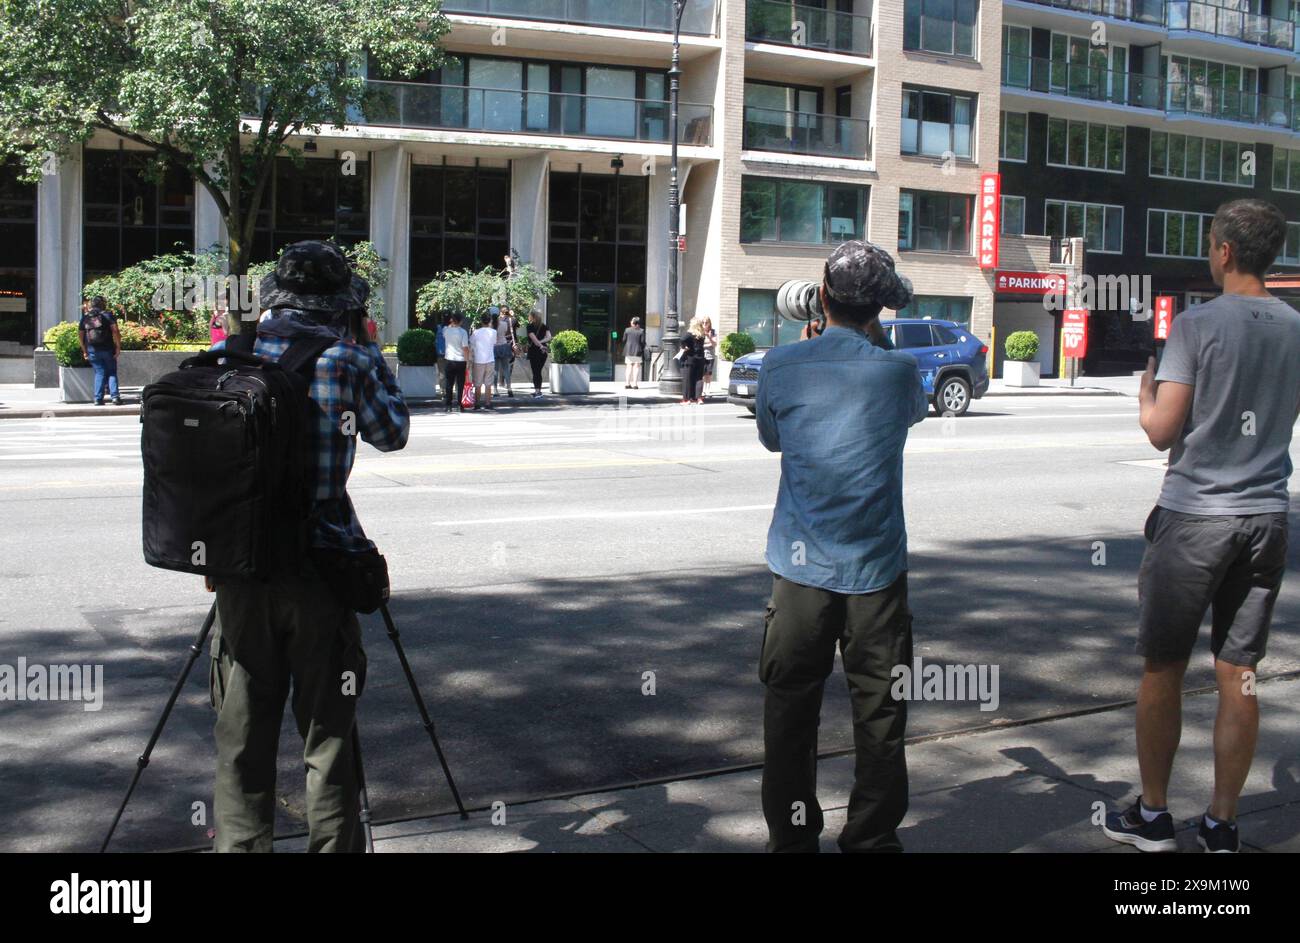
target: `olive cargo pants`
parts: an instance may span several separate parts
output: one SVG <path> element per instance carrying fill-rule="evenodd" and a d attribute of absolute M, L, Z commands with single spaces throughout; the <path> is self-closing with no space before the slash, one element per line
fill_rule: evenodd
<path fill-rule="evenodd" d="M 891 697 L 892 669 L 912 662 L 911 618 L 907 605 L 907 572 L 888 587 L 868 594 L 843 594 L 801 585 L 774 574 L 772 596 L 767 608 L 759 674 L 766 688 L 764 711 L 765 752 L 762 785 L 762 805 L 769 832 L 768 851 L 817 851 L 824 822 L 816 794 L 818 729 L 825 680 L 832 672 L 837 643 L 851 697 L 856 764 L 846 823 L 837 842 L 843 852 L 903 850 L 895 830 L 904 817 L 908 803 L 908 781 L 904 747 L 907 702 Z"/>
<path fill-rule="evenodd" d="M 292 710 L 303 742 L 310 852 L 362 852 L 363 836 L 359 822 L 359 795 L 351 736 L 366 666 L 356 614 L 336 602 L 328 586 L 318 579 L 293 576 L 262 582 L 222 582 L 216 588 L 217 610 L 210 677 L 212 702 L 218 714 L 215 730 L 218 761 L 214 794 L 215 850 L 219 852 L 272 852 L 278 744 L 284 706 L 292 688 Z"/>

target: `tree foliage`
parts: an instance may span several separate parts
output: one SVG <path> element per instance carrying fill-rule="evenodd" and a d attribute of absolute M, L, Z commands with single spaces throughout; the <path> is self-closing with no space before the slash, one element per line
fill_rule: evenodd
<path fill-rule="evenodd" d="M 522 321 L 542 297 L 551 297 L 558 290 L 554 281 L 561 273 L 556 270 L 541 271 L 526 263 L 511 277 L 489 267 L 477 272 L 469 269 L 445 272 L 421 287 L 417 293 L 416 308 L 418 315 L 427 316 L 439 311 L 458 312 L 473 320 L 486 313 L 491 306 L 507 306 L 515 313 L 517 320 Z"/>
<path fill-rule="evenodd" d="M 0 157 L 13 154 L 24 160 L 30 180 L 55 170 L 56 160 L 103 129 L 149 147 L 156 153 L 155 174 L 165 163 L 181 167 L 206 188 L 224 217 L 229 235 L 231 272 L 242 275 L 247 269 L 255 222 L 279 154 L 298 154 L 285 144 L 294 133 L 319 134 L 324 126 L 344 126 L 375 99 L 364 78 L 368 61 L 387 75 L 412 77 L 441 63 L 440 40 L 449 28 L 438 0 L 2 0 L 0 16 Z"/>

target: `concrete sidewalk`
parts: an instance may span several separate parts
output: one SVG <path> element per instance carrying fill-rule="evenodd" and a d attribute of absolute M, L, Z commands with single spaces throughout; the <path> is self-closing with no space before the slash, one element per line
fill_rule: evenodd
<path fill-rule="evenodd" d="M 1038 387 L 1009 387 L 1000 379 L 991 380 L 986 396 L 1022 396 L 1045 395 L 1075 396 L 1084 395 L 1119 395 L 1136 397 L 1139 393 L 1141 373 L 1128 376 L 1079 377 L 1072 386 L 1068 379 L 1042 379 Z"/>
<path fill-rule="evenodd" d="M 1137 854 L 1135 849 L 1113 843 L 1091 821 L 1096 803 L 1127 806 L 1139 789 L 1133 741 L 1134 708 L 1127 706 L 1064 719 L 941 737 L 908 746 L 911 806 L 900 833 L 907 852 L 1098 852 Z M 491 809 L 476 811 L 464 822 L 455 813 L 376 827 L 377 852 L 740 852 L 762 851 L 767 834 L 760 809 L 760 772 L 755 769 L 584 795 L 505 805 L 503 824 L 493 824 Z M 1281 678 L 1260 683 L 1262 722 L 1257 755 L 1239 807 L 1244 851 L 1300 852 L 1300 679 Z M 1184 731 L 1170 796 L 1181 852 L 1198 852 L 1195 826 L 1209 799 L 1213 776 L 1212 733 L 1217 697 L 1211 692 L 1184 698 Z M 819 763 L 819 792 L 827 821 L 821 849 L 833 853 L 852 779 L 852 756 L 826 758 Z M 426 763 L 444 801 L 449 801 L 431 751 L 410 761 Z M 277 841 L 277 851 L 302 851 L 305 838 Z M 847 718 L 825 717 L 823 724 L 847 723 Z M 972 723 L 985 720 L 974 710 Z"/>

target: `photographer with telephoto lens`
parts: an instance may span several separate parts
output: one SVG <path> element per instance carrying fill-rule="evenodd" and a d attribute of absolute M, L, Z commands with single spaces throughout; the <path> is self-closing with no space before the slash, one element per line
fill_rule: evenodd
<path fill-rule="evenodd" d="M 774 577 L 760 659 L 760 677 L 766 688 L 764 715 L 765 747 L 762 802 L 769 833 L 768 851 L 817 851 L 824 819 L 816 796 L 817 733 L 823 688 L 838 643 L 852 700 L 856 760 L 855 780 L 839 845 L 844 852 L 902 850 L 896 831 L 909 803 L 904 745 L 906 702 L 890 697 L 891 670 L 912 659 L 911 618 L 907 604 L 906 539 L 902 501 L 903 451 L 909 428 L 926 416 L 928 405 L 917 363 L 911 355 L 893 350 L 877 319 L 883 307 L 902 309 L 912 300 L 911 287 L 886 251 L 866 241 L 851 241 L 839 246 L 826 262 L 822 284 L 786 284 L 778 294 L 778 309 L 785 317 L 810 321 L 824 314 L 827 324 L 819 336 L 767 352 L 757 390 L 756 415 L 759 439 L 768 450 L 782 452 L 779 492 L 768 536 L 766 559 Z"/>

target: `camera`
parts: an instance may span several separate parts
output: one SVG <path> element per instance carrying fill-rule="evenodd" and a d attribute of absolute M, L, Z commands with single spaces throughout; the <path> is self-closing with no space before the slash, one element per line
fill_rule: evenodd
<path fill-rule="evenodd" d="M 789 320 L 802 322 L 815 321 L 824 318 L 820 298 L 820 282 L 801 279 L 793 279 L 785 282 L 778 288 L 775 303 L 775 310 L 780 316 Z"/>

